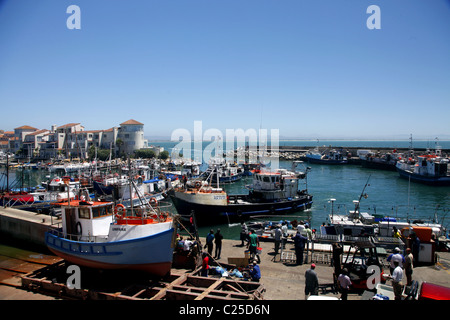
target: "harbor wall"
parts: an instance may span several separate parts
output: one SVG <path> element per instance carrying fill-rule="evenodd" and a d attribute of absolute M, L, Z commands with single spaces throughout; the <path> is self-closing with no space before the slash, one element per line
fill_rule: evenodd
<path fill-rule="evenodd" d="M 0 207 L 0 238 L 3 242 L 7 242 L 9 243 L 18 241 L 31 244 L 39 247 L 46 248 L 45 241 L 45 233 L 56 219 L 55 217 L 11 208 L 6 208 Z"/>
<path fill-rule="evenodd" d="M 393 152 L 394 148 L 381 148 L 359 147 L 342 147 L 343 150 L 349 152 L 353 157 L 357 157 L 357 150 L 371 150 L 372 152 L 389 153 Z M 309 151 L 314 149 L 317 147 L 307 146 L 279 146 L 279 152 L 296 152 L 301 153 Z M 342 146 L 319 146 L 319 151 L 323 151 L 329 149 L 340 149 Z M 425 148 L 414 148 L 414 154 L 422 154 L 426 153 L 427 149 Z M 398 153 L 406 153 L 410 150 L 407 148 L 395 148 Z M 442 153 L 449 155 L 450 153 L 450 149 L 442 149 Z M 434 149 L 429 149 L 433 152 L 434 152 Z M 268 149 L 270 152 L 270 145 Z"/>

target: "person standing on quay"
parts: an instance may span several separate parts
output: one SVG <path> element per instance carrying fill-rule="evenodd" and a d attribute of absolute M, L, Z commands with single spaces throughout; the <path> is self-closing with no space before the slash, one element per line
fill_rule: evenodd
<path fill-rule="evenodd" d="M 339 276 L 337 280 L 339 285 L 339 287 L 341 294 L 341 300 L 347 300 L 349 290 L 352 283 L 348 275 L 348 272 L 347 268 L 344 268 Z"/>
<path fill-rule="evenodd" d="M 212 256 L 213 246 L 214 235 L 214 231 L 211 229 L 209 234 L 206 237 L 206 243 L 204 248 L 206 248 L 207 246 L 208 253 L 211 257 Z"/>
<path fill-rule="evenodd" d="M 306 270 L 305 275 L 305 300 L 307 300 L 308 296 L 311 295 L 318 295 L 319 287 L 318 276 L 315 270 L 315 264 L 311 264 L 311 265 L 310 269 Z"/>
<path fill-rule="evenodd" d="M 209 258 L 208 253 L 204 252 L 202 254 L 203 258 L 202 263 L 201 276 L 206 277 L 208 276 L 209 262 Z"/>
<path fill-rule="evenodd" d="M 296 256 L 296 262 L 298 265 L 302 265 L 303 263 L 304 250 L 306 242 L 307 242 L 307 238 L 302 235 L 301 235 L 300 231 L 297 231 L 297 232 L 293 239 L 294 243 L 295 250 Z"/>
<path fill-rule="evenodd" d="M 402 267 L 405 260 L 403 256 L 400 252 L 400 248 L 396 247 L 393 254 L 389 255 L 386 261 L 390 263 L 390 271 L 391 275 L 392 275 L 395 268 L 394 262 L 396 261 L 398 262 L 400 267 Z"/>
<path fill-rule="evenodd" d="M 275 252 L 275 256 L 279 254 L 278 253 L 280 247 L 282 236 L 282 232 L 279 225 L 278 224 L 274 232 L 274 242 L 275 246 L 274 248 Z"/>
<path fill-rule="evenodd" d="M 394 263 L 395 267 L 391 277 L 392 279 L 392 284 L 395 297 L 395 300 L 401 300 L 403 287 L 402 282 L 401 283 L 403 276 L 403 270 L 400 266 L 398 261 L 394 261 Z"/>
<path fill-rule="evenodd" d="M 215 252 L 215 256 L 214 259 L 220 259 L 221 254 L 222 244 L 223 235 L 220 232 L 222 231 L 219 229 L 217 229 L 217 231 L 214 237 L 215 246 L 216 246 Z"/>
<path fill-rule="evenodd" d="M 246 224 L 243 220 L 241 223 L 241 231 L 240 236 L 241 244 L 242 248 L 244 246 L 246 241 L 248 241 L 248 229 Z"/>
<path fill-rule="evenodd" d="M 250 237 L 249 235 L 250 240 L 248 244 L 248 248 L 250 253 L 250 256 L 252 260 L 257 259 L 259 264 L 260 262 L 260 258 L 257 254 L 257 248 L 259 245 L 259 241 L 258 237 L 254 231 L 255 230 L 251 230 L 250 233 Z"/>
<path fill-rule="evenodd" d="M 413 265 L 414 257 L 413 257 L 411 248 L 407 248 L 406 251 L 405 261 L 403 265 L 404 267 L 405 273 L 407 280 L 406 286 L 410 286 L 412 282 Z"/>

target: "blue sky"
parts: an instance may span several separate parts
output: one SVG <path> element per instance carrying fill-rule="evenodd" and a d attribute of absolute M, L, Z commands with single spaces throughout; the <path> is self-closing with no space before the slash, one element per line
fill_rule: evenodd
<path fill-rule="evenodd" d="M 140 1 L 86 0 L 4 0 L 0 2 L 0 129 L 10 130 L 23 125 L 49 129 L 51 125 L 79 122 L 88 130 L 111 128 L 131 118 L 144 123 L 147 136 L 169 136 L 176 128 L 185 128 L 193 132 L 193 121 L 202 120 L 204 129 L 253 128 L 279 129 L 281 137 L 316 138 L 378 138 L 389 139 L 414 137 L 427 139 L 450 138 L 450 0 L 153 0 Z M 81 8 L 81 30 L 68 30 L 66 8 L 73 3 Z M 378 5 L 381 11 L 381 30 L 368 30 L 366 20 L 371 16 L 365 12 L 370 5 Z"/>

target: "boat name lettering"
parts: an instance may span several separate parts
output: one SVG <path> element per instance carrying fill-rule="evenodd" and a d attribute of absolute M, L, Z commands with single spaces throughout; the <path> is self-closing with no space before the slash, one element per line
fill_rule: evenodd
<path fill-rule="evenodd" d="M 214 200 L 222 200 L 226 199 L 226 196 L 222 195 L 216 195 L 215 197 L 214 195 Z"/>
<path fill-rule="evenodd" d="M 115 231 L 126 231 L 126 228 L 124 227 L 116 227 L 114 228 L 113 226 L 112 230 Z"/>

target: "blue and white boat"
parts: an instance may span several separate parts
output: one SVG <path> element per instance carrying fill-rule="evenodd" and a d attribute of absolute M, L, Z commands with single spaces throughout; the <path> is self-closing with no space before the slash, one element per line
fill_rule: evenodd
<path fill-rule="evenodd" d="M 86 267 L 100 269 L 127 269 L 144 271 L 154 275 L 163 277 L 170 274 L 173 252 L 174 221 L 170 214 L 158 210 L 156 205 L 143 208 L 128 210 L 121 204 L 114 206 L 113 202 L 86 201 L 82 200 L 69 201 L 61 204 L 62 210 L 62 228 L 52 229 L 46 233 L 46 244 L 51 251 L 68 262 Z"/>

